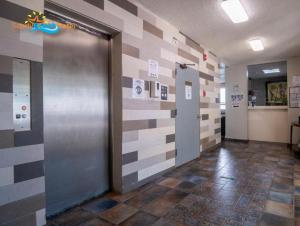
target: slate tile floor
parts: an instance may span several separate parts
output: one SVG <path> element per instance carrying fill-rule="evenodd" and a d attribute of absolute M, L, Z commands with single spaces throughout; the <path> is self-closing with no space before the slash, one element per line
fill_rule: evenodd
<path fill-rule="evenodd" d="M 189 163 L 166 174 L 154 181 L 132 192 L 122 195 L 112 193 L 75 208 L 55 218 L 48 221 L 48 226 L 106 226 L 110 225 L 131 226 L 213 226 L 221 225 L 228 226 L 285 226 L 300 225 L 300 161 L 295 159 L 288 149 L 283 145 L 252 142 L 248 144 L 233 142 L 224 142 L 222 147 L 212 151 L 202 153 L 200 158 Z"/>

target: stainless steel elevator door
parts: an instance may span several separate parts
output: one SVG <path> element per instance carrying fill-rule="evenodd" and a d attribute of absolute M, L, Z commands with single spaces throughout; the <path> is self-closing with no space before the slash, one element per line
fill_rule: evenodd
<path fill-rule="evenodd" d="M 109 111 L 108 102 L 109 98 L 108 85 L 108 72 L 109 42 L 105 37 L 92 35 L 80 30 L 68 30 L 56 35 L 44 35 L 44 118 L 45 170 L 46 192 L 46 209 L 48 217 L 105 192 L 109 189 L 109 160 L 108 151 Z"/>

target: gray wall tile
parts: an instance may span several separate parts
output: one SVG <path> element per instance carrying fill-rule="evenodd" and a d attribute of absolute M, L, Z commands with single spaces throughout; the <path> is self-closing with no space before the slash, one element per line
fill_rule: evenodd
<path fill-rule="evenodd" d="M 0 130 L 0 149 L 5 148 L 9 148 L 14 146 L 14 130 Z"/>
<path fill-rule="evenodd" d="M 138 10 L 137 6 L 133 4 L 127 0 L 108 0 L 110 1 L 127 11 L 131 13 L 136 16 L 137 16 L 138 12 Z"/>
<path fill-rule="evenodd" d="M 0 166 L 0 186 L 5 186 L 11 184 L 15 183 L 14 182 L 14 170 L 13 172 L 14 168 L 13 167 L 9 167 L 1 168 Z M 0 221 L 1 223 L 1 219 Z"/>
<path fill-rule="evenodd" d="M 13 74 L 12 67 L 13 69 L 12 62 L 12 57 L 6 56 L 4 56 L 0 55 L 0 73 L 7 74 L 13 75 L 11 74 Z M 0 23 L 1 25 L 1 21 Z"/>
<path fill-rule="evenodd" d="M 203 114 L 202 116 L 202 120 L 208 120 L 209 118 L 209 114 Z"/>
<path fill-rule="evenodd" d="M 44 158 L 44 146 L 43 144 L 40 144 L 36 145 L 31 145 L 19 147 L 15 147 L 11 148 L 1 149 L 0 154 L 0 168 L 3 167 L 7 167 L 25 163 L 37 161 L 45 159 Z"/>
<path fill-rule="evenodd" d="M 2 0 L 1 2 L 0 13 L 0 17 L 20 23 L 24 23 L 24 22 L 26 19 L 28 14 L 32 12 L 33 11 L 29 9 L 13 3 L 8 1 Z"/>
<path fill-rule="evenodd" d="M 122 87 L 128 88 L 132 88 L 133 86 L 133 79 L 132 78 L 123 76 L 122 79 Z"/>
<path fill-rule="evenodd" d="M 135 162 L 138 160 L 138 151 L 134 151 L 136 152 L 133 152 L 122 155 L 122 165 L 125 165 L 130 163 Z"/>
<path fill-rule="evenodd" d="M 169 134 L 171 135 L 166 135 L 166 143 L 170 143 L 175 142 L 175 134 Z"/>
<path fill-rule="evenodd" d="M 11 93 L 13 92 L 12 79 L 12 75 L 10 74 L 4 74 L 0 73 L 0 92 L 5 93 Z"/>
<path fill-rule="evenodd" d="M 15 184 L 0 187 L 0 206 L 23 199 L 39 194 L 44 193 L 45 191 L 45 178 L 43 177 L 39 177 L 41 178 L 38 178 L 22 182 Z"/>
<path fill-rule="evenodd" d="M 206 80 L 213 81 L 214 81 L 214 77 L 208 74 L 202 73 L 204 72 L 199 72 L 200 79 L 201 78 L 202 78 Z"/>
<path fill-rule="evenodd" d="M 89 3 L 98 8 L 103 10 L 104 8 L 104 0 L 84 0 L 84 1 Z"/>
<path fill-rule="evenodd" d="M 0 222 L 9 222 L 13 221 L 13 220 L 27 215 L 31 213 L 34 213 L 39 210 L 45 207 L 45 193 L 42 193 L 37 195 L 33 196 L 14 202 L 1 206 L 0 207 Z"/>
<path fill-rule="evenodd" d="M 17 165 L 14 166 L 14 182 L 17 183 L 28 180 L 44 176 L 44 161 L 42 160 L 40 161 L 33 162 Z"/>
<path fill-rule="evenodd" d="M 123 187 L 129 187 L 137 183 L 138 181 L 138 174 L 139 173 L 135 172 L 134 173 L 127 175 L 122 178 L 123 182 Z"/>

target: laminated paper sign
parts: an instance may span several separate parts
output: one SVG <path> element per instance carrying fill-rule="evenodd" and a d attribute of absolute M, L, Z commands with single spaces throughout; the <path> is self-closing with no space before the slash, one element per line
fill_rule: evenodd
<path fill-rule="evenodd" d="M 135 98 L 145 98 L 145 84 L 144 80 L 134 79 L 133 80 L 132 97 Z"/>
<path fill-rule="evenodd" d="M 186 81 L 185 84 L 185 99 L 187 100 L 191 100 L 192 98 L 192 82 Z"/>
<path fill-rule="evenodd" d="M 158 78 L 159 70 L 159 63 L 157 61 L 149 59 L 148 62 L 148 75 L 149 77 Z"/>
<path fill-rule="evenodd" d="M 300 86 L 300 76 L 293 76 L 292 82 L 293 86 Z"/>
<path fill-rule="evenodd" d="M 244 94 L 233 94 L 235 95 L 231 95 L 232 106 L 235 107 L 239 107 L 241 102 L 242 102 L 244 98 L 243 95 Z"/>

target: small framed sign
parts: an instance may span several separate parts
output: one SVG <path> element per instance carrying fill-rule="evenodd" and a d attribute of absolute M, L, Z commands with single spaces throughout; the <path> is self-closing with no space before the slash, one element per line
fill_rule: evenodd
<path fill-rule="evenodd" d="M 185 99 L 187 100 L 191 100 L 192 98 L 192 82 L 186 81 L 185 84 Z"/>

